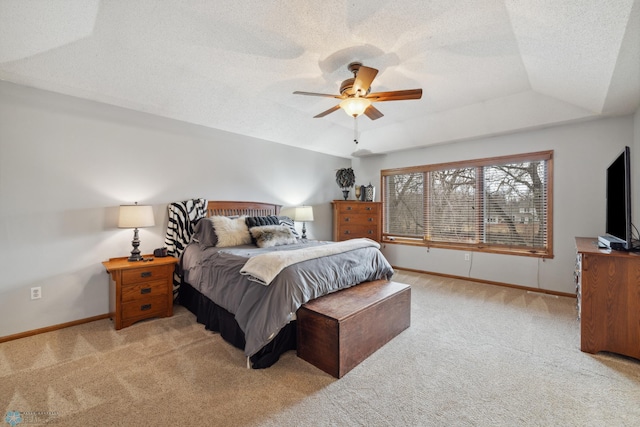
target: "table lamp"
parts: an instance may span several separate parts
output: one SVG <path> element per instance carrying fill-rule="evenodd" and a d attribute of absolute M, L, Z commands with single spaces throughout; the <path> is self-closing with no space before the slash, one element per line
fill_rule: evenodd
<path fill-rule="evenodd" d="M 311 206 L 301 206 L 295 208 L 293 216 L 294 221 L 303 221 L 302 235 L 302 239 L 307 239 L 306 232 L 306 222 L 314 220 L 313 214 L 313 210 Z"/>
<path fill-rule="evenodd" d="M 118 228 L 134 228 L 134 237 L 132 241 L 133 250 L 131 251 L 131 255 L 128 259 L 128 261 L 140 261 L 144 258 L 140 254 L 140 250 L 138 249 L 140 242 L 138 235 L 138 228 L 155 226 L 155 224 L 152 206 L 146 205 L 138 205 L 136 201 L 135 205 L 120 205 L 119 214 Z"/>

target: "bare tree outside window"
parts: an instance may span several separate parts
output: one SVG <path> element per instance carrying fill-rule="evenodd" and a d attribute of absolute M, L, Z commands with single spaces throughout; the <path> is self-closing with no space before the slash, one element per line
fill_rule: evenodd
<path fill-rule="evenodd" d="M 485 239 L 488 243 L 539 248 L 544 247 L 546 226 L 545 208 L 546 202 L 545 197 L 546 193 L 543 179 L 545 163 L 538 161 L 485 167 L 485 194 L 487 217 L 485 229 Z"/>
<path fill-rule="evenodd" d="M 429 210 L 428 222 L 429 226 L 429 240 L 448 242 L 449 241 L 471 243 L 475 241 L 477 233 L 476 188 L 476 168 L 461 168 L 430 172 L 430 193 L 428 202 Z"/>
<path fill-rule="evenodd" d="M 465 245 L 482 250 L 543 256 L 552 256 L 550 232 L 551 204 L 550 189 L 552 152 L 541 152 L 506 157 L 437 165 L 382 171 L 384 219 L 383 224 L 383 240 L 446 247 L 458 247 Z"/>
<path fill-rule="evenodd" d="M 387 209 L 394 214 L 389 216 L 390 220 L 388 226 L 389 232 L 399 236 L 416 237 L 422 238 L 424 231 L 423 215 L 424 195 L 424 173 L 410 173 L 390 176 L 387 183 L 387 193 L 389 197 L 387 204 Z"/>

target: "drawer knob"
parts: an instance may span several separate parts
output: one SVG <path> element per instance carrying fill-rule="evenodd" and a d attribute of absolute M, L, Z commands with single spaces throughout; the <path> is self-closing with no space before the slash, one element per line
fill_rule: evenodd
<path fill-rule="evenodd" d="M 349 206 L 345 209 L 350 210 L 352 210 L 352 208 L 353 207 Z"/>
<path fill-rule="evenodd" d="M 147 294 L 151 293 L 151 288 L 142 288 L 140 291 L 141 294 Z"/>
<path fill-rule="evenodd" d="M 143 272 L 141 273 L 141 277 L 145 278 L 146 277 L 150 277 L 152 276 L 152 272 L 150 271 L 146 271 L 148 272 Z"/>
<path fill-rule="evenodd" d="M 152 306 L 151 304 L 145 304 L 141 306 L 141 311 L 143 311 L 150 310 Z"/>
<path fill-rule="evenodd" d="M 370 211 L 371 209 L 371 207 L 366 207 L 366 210 Z"/>
<path fill-rule="evenodd" d="M 370 222 L 373 222 L 373 218 L 368 218 L 369 223 Z"/>
<path fill-rule="evenodd" d="M 346 230 L 344 234 L 350 234 L 350 231 L 348 230 Z"/>
<path fill-rule="evenodd" d="M 368 234 L 373 234 L 373 230 L 368 230 Z"/>
<path fill-rule="evenodd" d="M 347 222 L 351 221 L 350 220 L 350 218 L 349 217 L 345 217 L 344 221 Z"/>

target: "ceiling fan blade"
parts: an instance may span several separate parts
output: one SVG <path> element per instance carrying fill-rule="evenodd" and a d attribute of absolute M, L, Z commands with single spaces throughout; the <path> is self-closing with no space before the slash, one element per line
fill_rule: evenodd
<path fill-rule="evenodd" d="M 365 111 L 364 112 L 364 113 L 369 119 L 374 120 L 383 117 L 383 114 L 377 109 L 372 105 L 369 105 Z"/>
<path fill-rule="evenodd" d="M 369 90 L 372 82 L 379 70 L 361 65 L 358 70 L 353 84 L 353 89 L 355 93 L 360 93 L 363 97 Z"/>
<path fill-rule="evenodd" d="M 404 90 L 396 91 L 382 92 L 372 93 L 366 96 L 366 98 L 373 102 L 392 101 L 401 100 L 420 99 L 422 95 L 422 89 L 413 89 L 411 90 Z"/>
<path fill-rule="evenodd" d="M 319 115 L 314 116 L 314 118 L 320 118 L 325 116 L 335 111 L 340 109 L 340 105 L 337 105 L 323 112 L 318 114 Z"/>
<path fill-rule="evenodd" d="M 300 91 L 294 91 L 293 94 L 303 95 L 310 96 L 329 97 L 332 98 L 342 99 L 345 97 L 341 95 L 337 95 L 318 93 Z"/>

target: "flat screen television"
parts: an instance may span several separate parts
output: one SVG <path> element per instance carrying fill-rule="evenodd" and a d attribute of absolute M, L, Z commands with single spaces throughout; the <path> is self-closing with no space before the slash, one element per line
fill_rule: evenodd
<path fill-rule="evenodd" d="M 632 229 L 631 202 L 631 179 L 630 166 L 631 164 L 629 147 L 625 147 L 623 151 L 609 166 L 606 171 L 606 236 L 603 236 L 608 240 L 610 249 L 621 250 L 633 250 Z"/>

